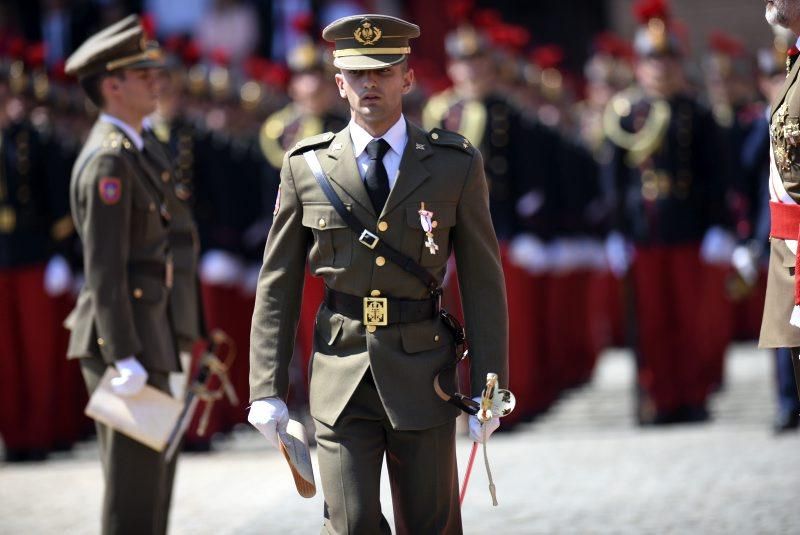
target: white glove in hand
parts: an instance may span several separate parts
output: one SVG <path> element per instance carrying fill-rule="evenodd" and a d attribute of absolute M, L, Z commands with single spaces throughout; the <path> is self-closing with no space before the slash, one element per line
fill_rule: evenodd
<path fill-rule="evenodd" d="M 58 297 L 71 289 L 72 281 L 73 277 L 69 266 L 65 259 L 60 255 L 54 255 L 49 261 L 46 267 L 44 275 L 44 287 L 46 294 L 50 297 Z"/>
<path fill-rule="evenodd" d="M 230 253 L 222 250 L 214 249 L 207 252 L 202 256 L 199 267 L 199 272 L 201 280 L 207 284 L 228 286 L 236 284 L 239 280 L 241 275 L 242 267 L 241 263 L 237 257 Z"/>
<path fill-rule="evenodd" d="M 547 272 L 550 266 L 548 251 L 546 247 L 538 238 L 531 234 L 520 234 L 512 239 L 509 249 L 509 257 L 512 263 L 525 270 L 532 275 L 537 275 Z"/>
<path fill-rule="evenodd" d="M 732 256 L 732 264 L 738 273 L 747 284 L 753 284 L 758 276 L 757 260 L 747 245 L 739 245 L 734 250 Z"/>
<path fill-rule="evenodd" d="M 733 253 L 736 246 L 736 241 L 731 233 L 717 226 L 707 229 L 701 245 L 701 259 L 708 264 L 726 266 L 730 265 Z"/>
<path fill-rule="evenodd" d="M 475 442 L 482 443 L 489 438 L 494 431 L 496 431 L 500 424 L 500 420 L 498 416 L 493 415 L 491 419 L 484 423 L 480 422 L 476 415 L 470 415 L 468 425 L 470 438 Z M 480 403 L 482 397 L 476 397 L 472 399 Z M 484 432 L 483 427 L 485 427 L 485 435 Z"/>
<path fill-rule="evenodd" d="M 267 398 L 252 402 L 248 415 L 248 422 L 252 425 L 277 449 L 279 449 L 279 441 L 278 432 L 285 432 L 289 419 L 288 409 L 285 403 L 280 398 Z"/>
<path fill-rule="evenodd" d="M 111 386 L 115 393 L 122 396 L 134 396 L 140 392 L 147 382 L 148 377 L 148 373 L 133 355 L 115 362 L 115 367 L 121 376 L 111 379 Z"/>

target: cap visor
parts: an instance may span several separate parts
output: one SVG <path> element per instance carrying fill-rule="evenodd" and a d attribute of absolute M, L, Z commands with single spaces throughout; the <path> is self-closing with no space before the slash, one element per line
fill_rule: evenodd
<path fill-rule="evenodd" d="M 371 56 L 365 55 L 341 57 L 334 59 L 333 63 L 336 68 L 347 70 L 373 70 L 386 68 L 401 62 L 407 57 L 403 54 L 395 55 L 379 55 Z"/>

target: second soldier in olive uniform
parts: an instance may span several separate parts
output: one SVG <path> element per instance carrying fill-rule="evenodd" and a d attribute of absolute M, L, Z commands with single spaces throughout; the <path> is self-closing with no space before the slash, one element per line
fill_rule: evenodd
<path fill-rule="evenodd" d="M 141 122 L 156 107 L 155 69 L 161 64 L 158 46 L 147 41 L 136 16 L 130 16 L 89 38 L 67 61 L 67 73 L 78 76 L 85 91 L 102 112 L 94 126 L 75 165 L 69 191 L 74 224 L 83 243 L 85 282 L 76 306 L 67 321 L 71 334 L 67 357 L 79 359 L 88 391 L 93 392 L 108 367 L 114 366 L 120 374 L 111 384 L 118 395 L 136 395 L 146 383 L 169 393 L 168 373 L 181 370 L 168 311 L 171 266 L 168 254 L 169 215 L 165 207 L 161 179 L 146 169 L 142 153 Z M 102 533 L 166 533 L 172 471 L 162 454 L 98 422 L 97 427 L 105 484 L 102 523 Z"/>
<path fill-rule="evenodd" d="M 438 130 L 424 132 L 403 118 L 401 96 L 410 90 L 414 74 L 405 63 L 409 38 L 419 35 L 419 27 L 396 18 L 378 15 L 358 15 L 337 20 L 326 28 L 322 37 L 336 43 L 335 65 L 342 70 L 336 77 L 340 95 L 351 104 L 351 122 L 344 130 L 303 140 L 287 153 L 282 169 L 280 194 L 260 276 L 251 333 L 251 407 L 249 419 L 275 446 L 288 418 L 285 399 L 307 255 L 312 273 L 326 280 L 326 299 L 317 316 L 310 384 L 310 408 L 317 425 L 318 458 L 326 506 L 323 533 L 390 533 L 379 503 L 380 474 L 385 455 L 392 487 L 395 528 L 400 533 L 461 533 L 455 450 L 455 418 L 459 411 L 439 398 L 432 387 L 435 374 L 454 359 L 453 339 L 437 313 L 438 302 L 420 280 L 368 246 L 373 242 L 352 232 L 315 179 L 303 153 L 315 153 L 336 192 L 355 217 L 371 226 L 376 236 L 423 266 L 441 284 L 451 249 L 455 252 L 471 349 L 471 397 L 480 395 L 487 372 L 498 372 L 501 382 L 507 382 L 507 318 L 505 292 L 497 243 L 488 208 L 488 192 L 480 153 L 460 135 Z M 389 323 L 379 326 L 365 319 L 364 304 L 385 297 Z M 439 251 L 428 247 L 420 216 L 422 202 L 436 224 L 431 233 Z M 452 370 L 442 378 L 452 388 L 455 378 Z M 484 425 L 487 433 L 496 428 L 497 418 Z"/>

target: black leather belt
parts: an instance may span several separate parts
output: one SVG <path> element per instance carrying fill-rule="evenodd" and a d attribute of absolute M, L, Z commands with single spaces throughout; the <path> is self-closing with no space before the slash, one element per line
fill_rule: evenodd
<path fill-rule="evenodd" d="M 434 298 L 422 300 L 404 300 L 379 296 L 375 297 L 362 297 L 339 292 L 325 287 L 325 304 L 332 311 L 360 321 L 366 325 L 387 325 L 418 322 L 432 319 L 439 313 L 438 299 Z"/>

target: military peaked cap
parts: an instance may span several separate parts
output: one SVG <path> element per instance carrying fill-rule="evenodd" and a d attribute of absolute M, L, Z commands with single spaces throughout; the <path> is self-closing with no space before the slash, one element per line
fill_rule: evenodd
<path fill-rule="evenodd" d="M 120 69 L 137 69 L 163 66 L 163 54 L 157 43 L 153 41 L 148 41 L 137 15 L 131 15 L 111 25 L 88 38 L 67 60 L 65 70 L 66 74 L 81 78 L 105 72 L 110 72 Z"/>
<path fill-rule="evenodd" d="M 420 36 L 420 30 L 418 26 L 395 17 L 373 14 L 361 14 L 338 19 L 327 26 L 323 31 L 322 36 L 326 41 L 335 43 L 334 64 L 337 68 L 351 70 L 371 70 L 385 68 L 403 61 L 410 52 L 409 39 Z"/>

